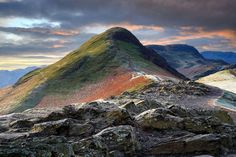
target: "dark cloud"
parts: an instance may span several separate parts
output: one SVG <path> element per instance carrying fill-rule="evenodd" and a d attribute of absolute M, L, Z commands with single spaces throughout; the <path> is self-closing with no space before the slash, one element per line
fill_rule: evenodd
<path fill-rule="evenodd" d="M 46 18 L 52 21 L 57 21 L 61 22 L 63 28 L 72 28 L 92 23 L 106 23 L 104 24 L 119 22 L 128 21 L 134 24 L 157 25 L 172 27 L 173 26 L 198 26 L 210 29 L 236 29 L 236 16 L 235 12 L 236 8 L 236 0 L 168 0 L 130 0 L 126 1 L 120 0 L 121 1 L 113 0 L 42 0 L 38 1 L 30 0 L 23 0 L 21 1 L 0 3 L 1 16 L 19 16 L 31 18 Z"/>
<path fill-rule="evenodd" d="M 60 29 L 50 28 L 38 27 L 28 28 L 10 27 L 0 27 L 0 31 L 5 32 L 11 33 L 19 35 L 27 36 L 42 37 L 50 37 L 61 38 L 74 36 L 78 36 L 80 34 L 79 31 L 80 30 L 68 30 Z"/>
<path fill-rule="evenodd" d="M 18 55 L 33 54 L 48 53 L 57 52 L 58 50 L 62 50 L 62 48 L 53 48 L 49 46 L 51 44 L 49 43 L 36 43 L 38 44 L 31 42 L 33 43 L 17 45 L 13 44 L 3 44 L 0 48 L 0 55 L 3 56 L 10 56 L 20 54 Z"/>
<path fill-rule="evenodd" d="M 83 42 L 87 40 L 92 36 L 95 34 L 81 34 L 77 36 L 71 36 L 68 38 L 59 36 L 59 37 L 52 34 L 52 35 L 48 34 L 47 38 L 43 38 L 41 34 L 39 35 L 32 33 L 26 32 L 29 36 L 29 38 L 26 38 L 27 41 L 22 41 L 26 43 L 17 43 L 19 42 L 12 43 L 4 42 L 6 43 L 1 43 L 0 48 L 0 56 L 12 56 L 33 55 L 37 54 L 54 55 L 59 55 L 64 54 L 73 50 L 79 47 Z M 15 31 L 10 31 L 13 32 Z"/>
<path fill-rule="evenodd" d="M 29 55 L 27 56 L 21 56 L 21 58 L 32 59 L 53 59 L 58 58 L 58 59 L 62 57 L 57 57 L 45 56 L 39 55 L 35 56 Z"/>

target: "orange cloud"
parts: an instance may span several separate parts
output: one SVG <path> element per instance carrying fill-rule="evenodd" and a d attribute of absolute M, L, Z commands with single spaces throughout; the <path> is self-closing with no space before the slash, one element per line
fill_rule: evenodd
<path fill-rule="evenodd" d="M 164 45 L 172 44 L 177 43 L 185 43 L 183 42 L 188 40 L 202 38 L 200 37 L 184 36 L 171 36 L 171 37 L 159 39 L 157 40 L 142 40 L 141 42 L 145 45 L 155 44 Z"/>
<path fill-rule="evenodd" d="M 184 30 L 179 33 L 182 35 L 187 36 L 191 36 L 201 38 L 210 38 L 221 37 L 226 39 L 235 40 L 236 40 L 236 31 L 234 30 L 225 29 L 225 30 L 208 31 L 207 31 L 200 27 L 198 27 L 192 30 L 192 29 L 185 30 L 187 29 L 181 29 Z"/>
<path fill-rule="evenodd" d="M 117 23 L 105 25 L 103 24 L 93 24 L 82 27 L 82 31 L 83 30 L 86 32 L 91 32 L 91 31 L 95 33 L 101 33 L 101 32 L 106 30 L 112 27 L 122 27 L 127 29 L 131 31 L 144 30 L 151 30 L 163 32 L 164 30 L 164 28 L 159 26 L 153 25 L 139 25 L 131 24 L 127 22 L 123 22 L 121 23 Z"/>
<path fill-rule="evenodd" d="M 58 35 L 65 36 L 70 36 L 77 35 L 81 32 L 78 30 L 53 30 L 49 32 L 51 33 L 50 34 Z"/>
<path fill-rule="evenodd" d="M 52 48 L 61 48 L 65 46 L 63 45 L 56 44 L 51 47 Z"/>
<path fill-rule="evenodd" d="M 217 47 L 214 45 L 204 45 L 200 46 L 202 48 L 200 49 L 207 50 L 213 50 L 218 48 L 218 45 Z"/>
<path fill-rule="evenodd" d="M 54 29 L 38 28 L 16 28 L 16 31 L 21 32 L 29 32 L 36 33 L 49 34 L 54 35 L 67 36 L 71 36 L 78 35 L 80 33 L 79 29 L 71 30 L 58 29 Z"/>
<path fill-rule="evenodd" d="M 223 38 L 222 40 L 226 39 L 224 40 L 228 41 L 225 43 L 229 46 L 236 48 L 236 31 L 232 30 L 221 30 L 211 31 L 207 31 L 200 27 L 195 28 L 191 27 L 181 27 L 181 29 L 179 35 L 171 36 L 169 37 L 156 40 L 146 40 L 140 41 L 144 44 L 147 45 L 154 44 L 165 45 L 177 43 L 184 43 L 189 40 L 200 39 L 204 38 L 211 39 L 219 38 Z M 216 46 L 210 45 L 205 45 L 201 48 L 205 49 L 209 49 L 214 47 Z"/>
<path fill-rule="evenodd" d="M 146 25 L 137 25 L 131 24 L 127 22 L 123 22 L 125 23 L 113 24 L 107 26 L 112 27 L 123 27 L 131 31 L 142 30 L 146 29 L 147 30 L 163 31 L 164 31 L 164 28 L 159 26 L 151 25 L 150 26 Z"/>
<path fill-rule="evenodd" d="M 64 45 L 68 42 L 65 40 L 57 40 L 54 45 L 51 46 L 51 48 L 61 48 L 66 46 Z"/>

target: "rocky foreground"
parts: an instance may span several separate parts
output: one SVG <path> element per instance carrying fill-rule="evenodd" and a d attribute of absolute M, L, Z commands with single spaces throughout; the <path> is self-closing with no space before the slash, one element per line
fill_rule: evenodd
<path fill-rule="evenodd" d="M 236 127 L 232 119 L 226 111 L 200 107 L 196 108 L 178 105 L 180 101 L 170 101 L 176 99 L 180 100 L 185 99 L 202 99 L 212 94 L 211 89 L 203 85 L 190 82 L 174 83 L 169 81 L 158 84 L 153 84 L 139 92 L 127 93 L 117 97 L 113 97 L 106 101 L 98 101 L 85 104 L 80 104 L 70 105 L 63 108 L 51 109 L 39 108 L 27 110 L 22 113 L 15 113 L 8 115 L 0 116 L 0 157 L 56 157 L 60 156 L 69 157 L 77 156 L 96 157 L 110 156 L 114 157 L 133 156 L 146 156 L 150 157 L 159 156 L 196 156 L 200 155 L 221 156 L 232 156 L 236 155 Z"/>

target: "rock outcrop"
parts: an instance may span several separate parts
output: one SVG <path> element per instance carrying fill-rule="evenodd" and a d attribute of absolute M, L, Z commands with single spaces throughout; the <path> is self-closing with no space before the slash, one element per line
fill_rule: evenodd
<path fill-rule="evenodd" d="M 236 154 L 236 127 L 232 119 L 226 111 L 209 109 L 201 109 L 188 108 L 177 104 L 165 103 L 161 103 L 158 98 L 161 94 L 165 93 L 165 95 L 178 93 L 183 91 L 183 88 L 190 91 L 195 90 L 195 96 L 198 97 L 209 92 L 207 87 L 188 82 L 175 84 L 169 83 L 177 88 L 173 91 L 162 89 L 162 85 L 165 84 L 167 88 L 169 84 L 165 82 L 158 85 L 153 85 L 142 91 L 135 93 L 125 93 L 118 97 L 114 97 L 106 101 L 95 101 L 90 103 L 70 105 L 60 109 L 31 109 L 20 113 L 16 113 L 0 117 L 0 156 L 3 157 L 56 157 L 60 156 L 71 157 L 77 156 L 96 157 L 107 157 L 146 156 L 150 157 L 157 156 L 195 156 L 199 155 L 218 156 L 228 156 Z M 186 97 L 187 91 L 182 94 Z M 188 90 L 184 87 L 188 84 Z M 194 91 L 191 95 L 194 96 Z"/>
<path fill-rule="evenodd" d="M 0 143 L 0 156 L 33 156 L 38 157 L 45 156 L 49 157 L 58 156 L 116 156 L 120 157 L 125 156 L 166 156 L 170 155 L 179 156 L 190 156 L 206 154 L 216 156 L 224 156 L 235 153 L 236 149 L 236 128 L 227 112 L 215 110 L 205 110 L 199 111 L 178 106 L 172 105 L 164 105 L 151 100 L 152 105 L 146 100 L 141 100 L 136 104 L 132 102 L 123 105 L 117 104 L 110 101 L 105 102 L 101 101 L 84 104 L 70 105 L 54 112 L 49 112 L 39 116 L 29 114 L 34 111 L 34 109 L 19 114 L 17 120 L 9 117 L 14 117 L 14 114 L 0 117 L 1 124 Z"/>

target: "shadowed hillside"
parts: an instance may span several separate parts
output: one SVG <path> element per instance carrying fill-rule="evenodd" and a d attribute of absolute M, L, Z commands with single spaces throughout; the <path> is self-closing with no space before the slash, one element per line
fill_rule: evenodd
<path fill-rule="evenodd" d="M 176 69 L 179 72 L 191 79 L 195 79 L 200 77 L 205 76 L 220 70 L 222 67 L 227 65 L 228 64 L 222 61 L 209 60 L 202 57 L 202 56 L 198 51 L 198 50 L 193 47 L 188 45 L 177 44 L 175 45 L 168 45 L 164 46 L 156 45 L 150 45 L 146 47 L 153 49 L 156 53 L 157 53 L 166 59 L 169 65 Z"/>

